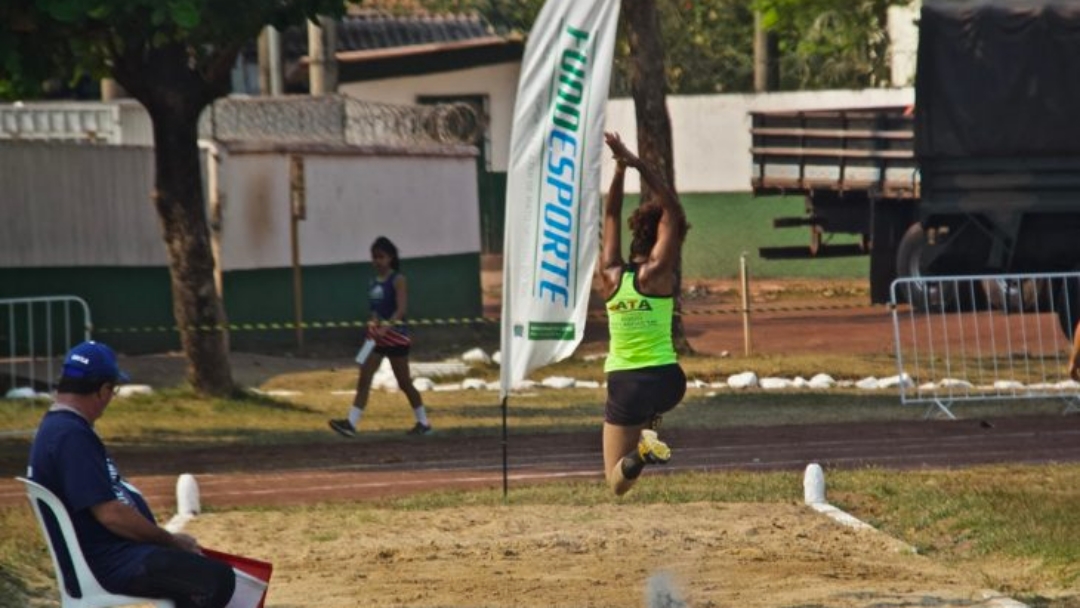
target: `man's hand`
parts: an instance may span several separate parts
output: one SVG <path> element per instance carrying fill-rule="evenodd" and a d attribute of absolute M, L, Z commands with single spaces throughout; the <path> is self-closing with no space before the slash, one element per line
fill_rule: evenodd
<path fill-rule="evenodd" d="M 190 535 L 182 533 L 173 533 L 174 544 L 179 549 L 193 553 L 200 554 L 202 553 L 200 548 L 195 538 Z"/>

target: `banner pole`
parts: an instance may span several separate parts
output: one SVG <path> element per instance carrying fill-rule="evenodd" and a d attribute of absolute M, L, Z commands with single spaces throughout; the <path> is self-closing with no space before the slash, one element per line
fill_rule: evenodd
<path fill-rule="evenodd" d="M 508 396 L 503 395 L 501 407 L 502 411 L 502 463 L 503 485 L 503 495 L 504 503 L 508 502 Z"/>

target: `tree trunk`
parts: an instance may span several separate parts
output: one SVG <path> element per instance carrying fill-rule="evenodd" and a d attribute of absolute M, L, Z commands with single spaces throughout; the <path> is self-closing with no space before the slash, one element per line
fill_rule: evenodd
<path fill-rule="evenodd" d="M 638 154 L 643 161 L 655 167 L 674 189 L 675 183 L 674 176 L 671 125 L 666 105 L 667 88 L 664 61 L 664 51 L 661 41 L 659 20 L 655 0 L 622 0 L 621 9 L 630 48 L 630 86 L 635 108 Z M 682 354 L 692 354 L 693 350 L 687 339 L 682 320 L 681 287 L 681 250 L 680 259 L 676 264 L 675 309 L 672 325 L 672 332 L 676 351 Z M 642 180 L 641 189 L 641 204 L 652 200 L 655 194 Z"/>
<path fill-rule="evenodd" d="M 208 86 L 202 75 L 188 66 L 185 49 L 172 46 L 126 56 L 114 66 L 114 77 L 146 107 L 152 120 L 155 142 L 155 189 L 152 196 L 160 221 L 169 263 L 174 317 L 179 328 L 182 347 L 188 360 L 187 377 L 194 389 L 202 395 L 227 396 L 235 391 L 227 350 L 225 313 L 214 279 L 214 263 L 201 178 L 197 136 L 197 121 L 202 110 L 214 99 L 219 88 Z"/>

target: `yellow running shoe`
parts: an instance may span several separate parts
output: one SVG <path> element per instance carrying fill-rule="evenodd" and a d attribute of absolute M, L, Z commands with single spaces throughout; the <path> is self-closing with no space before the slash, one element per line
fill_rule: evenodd
<path fill-rule="evenodd" d="M 638 452 L 644 463 L 651 464 L 666 464 L 670 459 L 671 455 L 671 451 L 667 444 L 659 440 L 657 433 L 653 430 L 647 429 L 641 432 L 638 447 Z"/>

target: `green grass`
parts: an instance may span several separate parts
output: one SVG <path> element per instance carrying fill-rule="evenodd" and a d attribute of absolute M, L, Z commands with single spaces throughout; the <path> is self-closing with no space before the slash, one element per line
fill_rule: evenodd
<path fill-rule="evenodd" d="M 750 193 L 723 193 L 719 194 L 682 194 L 681 199 L 692 227 L 683 248 L 683 272 L 686 279 L 705 278 L 713 279 L 738 278 L 740 257 L 745 251 L 750 275 L 757 278 L 795 278 L 856 279 L 869 277 L 869 256 L 796 260 L 764 260 L 758 254 L 759 247 L 809 245 L 809 228 L 774 229 L 772 225 L 773 218 L 805 215 L 803 198 L 799 196 L 754 198 Z M 836 235 L 831 243 L 857 243 L 855 236 Z M 629 198 L 623 211 L 628 216 L 636 203 L 636 198 Z"/>
<path fill-rule="evenodd" d="M 254 395 L 241 399 L 203 399 L 186 389 L 168 389 L 151 396 L 138 396 L 117 400 L 96 426 L 111 445 L 151 446 L 244 444 L 261 445 L 331 441 L 335 438 L 325 430 L 326 418 L 341 416 L 348 408 L 356 378 L 354 369 L 342 368 L 282 374 L 261 385 L 263 390 L 295 390 L 299 395 L 273 397 Z M 837 389 L 826 392 L 802 390 L 775 391 L 691 388 L 683 405 L 667 417 L 666 424 L 713 428 L 875 420 L 909 420 L 921 418 L 925 408 L 901 405 L 896 390 L 872 391 Z M 698 356 L 685 357 L 681 362 L 689 378 L 709 383 L 725 381 L 731 374 L 753 369 L 759 376 L 810 377 L 822 369 L 843 370 L 834 374 L 835 380 L 856 380 L 869 376 L 884 377 L 896 374 L 894 359 L 889 355 L 758 356 L 736 360 Z M 540 388 L 510 395 L 509 424 L 515 431 L 544 433 L 595 429 L 605 396 L 603 388 L 556 390 Z M 424 393 L 424 400 L 441 433 L 464 436 L 499 433 L 503 419 L 497 391 L 438 391 Z M 394 436 L 413 422 L 402 393 L 373 390 L 364 427 L 373 438 Z M 0 401 L 0 430 L 33 429 L 46 409 L 46 402 Z M 536 381 L 548 376 L 567 376 L 584 380 L 603 381 L 601 362 L 574 357 L 533 374 Z M 17 475 L 24 465 L 29 434 L 0 440 L 0 474 Z M 958 404 L 954 409 L 958 416 L 983 418 L 1017 413 L 1015 405 L 1004 400 Z M 1060 400 L 1025 401 L 1024 413 L 1058 413 L 1062 408 Z M 496 366 L 475 366 L 467 376 L 497 381 Z"/>

